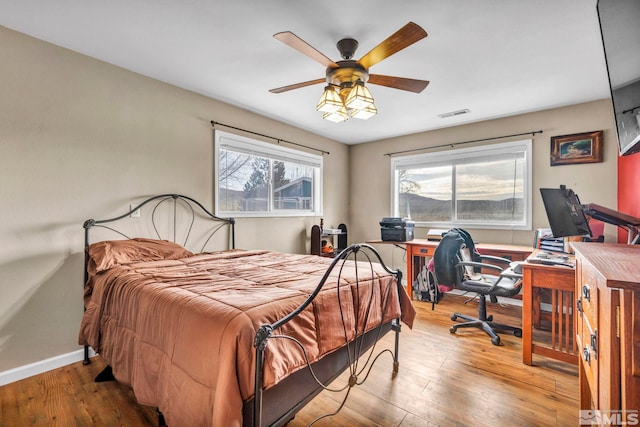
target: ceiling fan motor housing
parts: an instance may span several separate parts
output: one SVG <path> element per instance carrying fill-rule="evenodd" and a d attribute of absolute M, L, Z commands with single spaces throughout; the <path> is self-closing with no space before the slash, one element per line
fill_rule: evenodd
<path fill-rule="evenodd" d="M 369 75 L 368 70 L 355 60 L 344 60 L 335 62 L 339 67 L 328 67 L 326 71 L 326 80 L 328 84 L 344 87 L 351 87 L 355 82 L 359 80 L 365 83 L 368 81 Z"/>

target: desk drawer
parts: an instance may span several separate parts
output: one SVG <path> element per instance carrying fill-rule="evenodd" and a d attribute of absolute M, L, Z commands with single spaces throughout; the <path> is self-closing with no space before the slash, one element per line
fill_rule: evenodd
<path fill-rule="evenodd" d="M 435 247 L 428 246 L 412 246 L 411 249 L 411 256 L 413 256 L 432 257 L 435 251 Z"/>
<path fill-rule="evenodd" d="M 575 282 L 575 274 L 573 269 L 562 267 L 548 267 L 550 268 L 532 270 L 532 279 L 533 283 L 536 288 L 547 288 L 575 292 L 576 287 Z"/>

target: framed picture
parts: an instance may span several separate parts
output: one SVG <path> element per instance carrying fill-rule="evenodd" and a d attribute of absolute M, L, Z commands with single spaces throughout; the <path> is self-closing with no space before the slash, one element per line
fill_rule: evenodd
<path fill-rule="evenodd" d="M 550 162 L 551 166 L 560 165 L 603 162 L 602 140 L 603 130 L 598 131 L 551 137 L 551 151 Z"/>

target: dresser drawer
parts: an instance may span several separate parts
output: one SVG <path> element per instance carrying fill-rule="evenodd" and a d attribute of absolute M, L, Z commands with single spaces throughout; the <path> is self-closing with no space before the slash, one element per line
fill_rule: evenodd
<path fill-rule="evenodd" d="M 592 342 L 593 337 L 597 338 L 595 330 L 590 324 L 586 317 L 582 317 L 577 319 L 579 332 L 577 336 L 577 342 L 579 355 L 584 371 L 586 379 L 590 389 L 591 394 L 597 409 L 598 389 L 598 357 L 597 350 L 593 345 L 594 343 L 597 348 L 597 342 Z"/>
<path fill-rule="evenodd" d="M 586 317 L 592 327 L 597 327 L 598 323 L 598 301 L 599 297 L 598 292 L 598 286 L 600 279 L 598 275 L 588 266 L 583 265 L 579 272 L 580 276 L 577 281 L 576 297 L 580 300 L 582 315 Z"/>
<path fill-rule="evenodd" d="M 613 243 L 574 242 L 573 246 L 576 256 L 576 298 L 580 315 L 576 316 L 577 333 L 576 338 L 580 354 L 579 379 L 580 410 L 598 409 L 609 417 L 616 415 L 616 420 L 630 425 L 630 419 L 624 419 L 625 415 L 640 409 L 640 381 L 634 382 L 636 375 L 640 378 L 639 358 L 635 350 L 640 339 L 640 298 L 634 299 L 633 293 L 640 292 L 640 245 L 628 245 Z M 603 424 L 621 424 L 610 418 L 603 418 Z"/>

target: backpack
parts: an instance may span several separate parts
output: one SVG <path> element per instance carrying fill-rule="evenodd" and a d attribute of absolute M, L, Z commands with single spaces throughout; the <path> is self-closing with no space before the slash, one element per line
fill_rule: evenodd
<path fill-rule="evenodd" d="M 444 294 L 437 283 L 434 272 L 434 264 L 432 258 L 424 267 L 416 277 L 414 281 L 414 294 L 419 301 L 425 301 L 432 302 L 432 310 L 434 309 L 434 305 L 438 303 Z"/>

